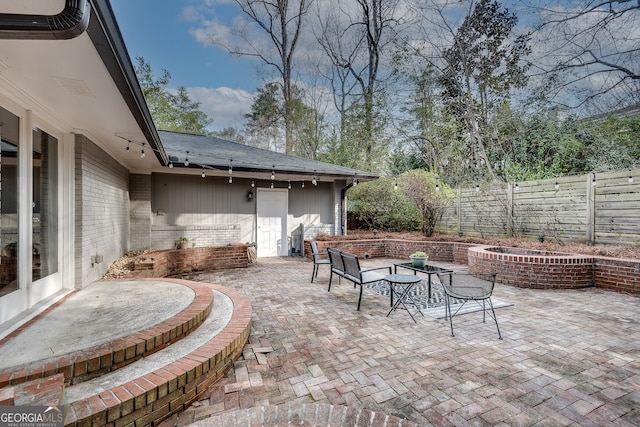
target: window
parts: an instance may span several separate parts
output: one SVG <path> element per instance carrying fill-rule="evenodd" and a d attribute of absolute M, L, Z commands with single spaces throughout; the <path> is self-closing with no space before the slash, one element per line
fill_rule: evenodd
<path fill-rule="evenodd" d="M 33 200 L 32 231 L 33 235 L 32 242 L 32 280 L 35 281 L 58 271 L 58 140 L 40 129 L 34 129 L 33 134 Z"/>
<path fill-rule="evenodd" d="M 12 292 L 18 289 L 17 272 L 18 260 L 17 255 L 18 231 L 18 182 L 19 118 L 0 106 L 0 138 L 1 142 L 0 165 L 0 246 L 2 250 L 0 258 L 0 297 Z"/>

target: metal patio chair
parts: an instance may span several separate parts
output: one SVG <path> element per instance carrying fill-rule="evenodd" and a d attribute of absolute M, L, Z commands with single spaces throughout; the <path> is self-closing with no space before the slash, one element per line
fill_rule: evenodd
<path fill-rule="evenodd" d="M 330 260 L 327 258 L 323 259 L 318 249 L 317 244 L 314 240 L 310 242 L 311 248 L 314 265 L 311 278 L 311 282 L 313 282 L 314 278 L 317 278 L 318 270 L 320 265 L 330 265 Z"/>
<path fill-rule="evenodd" d="M 469 301 L 474 301 L 482 307 L 483 317 L 483 322 L 486 322 L 486 312 L 494 319 L 497 328 L 499 339 L 502 340 L 501 334 L 491 298 L 492 293 L 495 285 L 495 281 L 497 273 L 490 273 L 491 278 L 490 281 L 485 281 L 471 284 L 467 283 L 463 283 L 458 285 L 448 284 L 438 275 L 438 277 L 444 289 L 446 306 L 445 309 L 445 319 L 449 318 L 452 338 L 454 336 L 452 319 L 464 306 Z M 464 301 L 458 308 L 455 313 L 451 313 L 451 298 Z"/>
<path fill-rule="evenodd" d="M 360 286 L 360 291 L 357 308 L 358 311 L 360 308 L 364 284 L 366 284 L 384 281 L 386 276 L 373 270 L 387 270 L 387 274 L 391 274 L 391 267 L 380 267 L 365 269 L 360 268 L 358 257 L 352 254 L 342 252 L 341 255 L 345 273 L 344 277 L 350 281 Z"/>

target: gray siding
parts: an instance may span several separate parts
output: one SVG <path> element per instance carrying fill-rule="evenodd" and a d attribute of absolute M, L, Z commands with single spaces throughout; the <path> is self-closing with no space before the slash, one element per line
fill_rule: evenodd
<path fill-rule="evenodd" d="M 113 262 L 129 250 L 130 207 L 129 200 L 129 176 L 128 171 L 92 142 L 82 135 L 76 135 L 75 156 L 75 195 L 76 199 L 75 248 L 75 284 L 78 289 L 102 277 Z M 92 265 L 90 258 L 95 255 L 102 255 L 104 261 Z"/>

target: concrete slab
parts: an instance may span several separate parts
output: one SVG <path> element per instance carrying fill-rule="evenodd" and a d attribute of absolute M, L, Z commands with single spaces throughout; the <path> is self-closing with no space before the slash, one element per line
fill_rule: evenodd
<path fill-rule="evenodd" d="M 0 369 L 16 366 L 92 347 L 115 339 L 124 337 L 158 324 L 183 310 L 193 301 L 195 294 L 190 288 L 160 279 L 156 281 L 101 281 L 81 290 L 70 297 L 62 304 L 50 311 L 0 348 Z"/>

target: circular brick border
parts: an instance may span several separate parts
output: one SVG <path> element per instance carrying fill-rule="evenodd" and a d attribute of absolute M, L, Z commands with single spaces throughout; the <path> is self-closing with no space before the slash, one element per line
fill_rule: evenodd
<path fill-rule="evenodd" d="M 518 248 L 505 248 L 493 246 L 475 246 L 468 248 L 468 264 L 470 273 L 474 275 L 497 273 L 496 282 L 526 288 L 549 289 L 573 289 L 594 286 L 594 274 L 595 258 L 591 256 L 529 250 Z"/>

